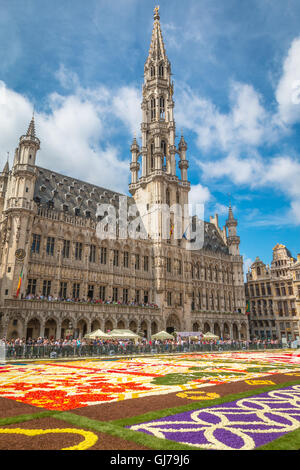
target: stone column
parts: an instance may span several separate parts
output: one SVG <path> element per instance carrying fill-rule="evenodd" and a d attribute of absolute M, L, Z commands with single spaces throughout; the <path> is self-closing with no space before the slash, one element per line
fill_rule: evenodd
<path fill-rule="evenodd" d="M 61 327 L 62 323 L 60 320 L 57 324 L 56 334 L 56 338 L 57 340 L 61 339 Z"/>

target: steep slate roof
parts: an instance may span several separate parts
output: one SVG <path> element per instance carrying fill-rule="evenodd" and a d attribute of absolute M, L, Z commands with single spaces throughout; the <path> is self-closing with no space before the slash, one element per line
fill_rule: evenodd
<path fill-rule="evenodd" d="M 64 206 L 68 206 L 67 214 L 75 215 L 75 209 L 81 210 L 77 215 L 85 217 L 87 210 L 92 219 L 96 219 L 97 203 L 112 204 L 117 210 L 119 207 L 119 196 L 127 197 L 127 206 L 135 204 L 133 197 L 109 190 L 92 184 L 39 167 L 37 167 L 37 177 L 34 194 L 34 200 L 41 206 L 52 208 L 53 210 L 60 211 L 64 211 Z M 204 242 L 203 249 L 221 253 L 229 254 L 228 248 L 216 228 L 215 225 L 209 222 L 204 222 Z"/>
<path fill-rule="evenodd" d="M 34 200 L 39 204 L 43 206 L 48 206 L 55 210 L 60 211 L 64 211 L 64 206 L 68 207 L 67 213 L 71 215 L 75 215 L 75 209 L 79 209 L 79 216 L 85 216 L 87 210 L 90 214 L 91 219 L 96 217 L 97 204 L 102 203 L 107 204 L 111 204 L 118 209 L 120 196 L 127 197 L 127 202 L 128 206 L 134 203 L 133 198 L 120 193 L 115 192 L 71 177 L 62 175 L 53 171 L 39 167 L 37 167 L 38 173 L 34 193 Z"/>
<path fill-rule="evenodd" d="M 221 252 L 225 254 L 229 254 L 229 250 L 227 245 L 224 242 L 224 241 L 218 232 L 214 224 L 213 224 L 209 222 L 204 222 L 204 242 L 203 249 L 206 250 L 210 250 L 214 252 Z"/>

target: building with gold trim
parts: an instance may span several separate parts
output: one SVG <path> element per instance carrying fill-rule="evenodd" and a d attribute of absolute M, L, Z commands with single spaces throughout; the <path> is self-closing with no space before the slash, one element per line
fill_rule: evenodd
<path fill-rule="evenodd" d="M 279 339 L 294 340 L 299 338 L 300 332 L 300 254 L 297 260 L 293 257 L 287 247 L 282 244 L 277 244 L 273 249 L 273 258 L 270 266 L 266 265 L 257 257 L 247 274 L 246 293 L 246 298 L 250 305 L 249 321 L 250 337 L 264 339 Z"/>

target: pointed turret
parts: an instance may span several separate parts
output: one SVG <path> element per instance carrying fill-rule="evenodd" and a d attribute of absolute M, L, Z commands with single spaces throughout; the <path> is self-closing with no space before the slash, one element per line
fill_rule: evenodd
<path fill-rule="evenodd" d="M 228 219 L 226 223 L 226 224 L 228 227 L 227 223 L 228 224 L 232 225 L 237 226 L 237 222 L 235 218 L 234 219 L 233 211 L 231 205 L 231 204 L 230 202 L 228 215 Z"/>
<path fill-rule="evenodd" d="M 40 147 L 40 140 L 36 137 L 34 115 L 33 115 L 29 125 L 28 128 L 26 135 L 22 135 L 20 138 L 20 147 L 22 143 L 23 144 L 29 145 L 35 149 L 35 153 Z"/>
<path fill-rule="evenodd" d="M 140 149 L 135 136 L 134 135 L 133 141 L 131 146 L 132 160 L 130 167 L 131 173 L 131 183 L 134 184 L 137 182 L 138 177 L 138 173 L 140 166 L 138 162 L 138 157 Z"/>
<path fill-rule="evenodd" d="M 240 238 L 237 234 L 237 230 L 236 228 L 238 224 L 237 220 L 234 217 L 232 208 L 230 202 L 228 214 L 228 218 L 226 222 L 226 226 L 228 230 L 227 242 L 229 247 L 229 250 L 230 254 L 235 255 L 239 255 L 239 250 Z"/>
<path fill-rule="evenodd" d="M 3 169 L 2 174 L 4 175 L 8 175 L 9 173 L 9 161 L 7 160 Z"/>
<path fill-rule="evenodd" d="M 27 133 L 26 135 L 31 137 L 36 137 L 35 133 L 35 129 L 34 114 L 33 115 L 28 128 Z"/>
<path fill-rule="evenodd" d="M 0 214 L 2 211 L 4 202 L 5 192 L 6 194 L 7 185 L 9 177 L 9 163 L 8 158 L 4 166 L 3 170 L 0 174 Z"/>

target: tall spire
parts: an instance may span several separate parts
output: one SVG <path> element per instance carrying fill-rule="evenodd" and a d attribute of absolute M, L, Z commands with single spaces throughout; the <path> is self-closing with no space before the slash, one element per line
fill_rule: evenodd
<path fill-rule="evenodd" d="M 156 62 L 162 60 L 167 60 L 167 58 L 161 29 L 160 22 L 159 7 L 154 8 L 154 22 L 151 41 L 149 53 L 146 63 L 147 64 L 152 61 Z"/>

